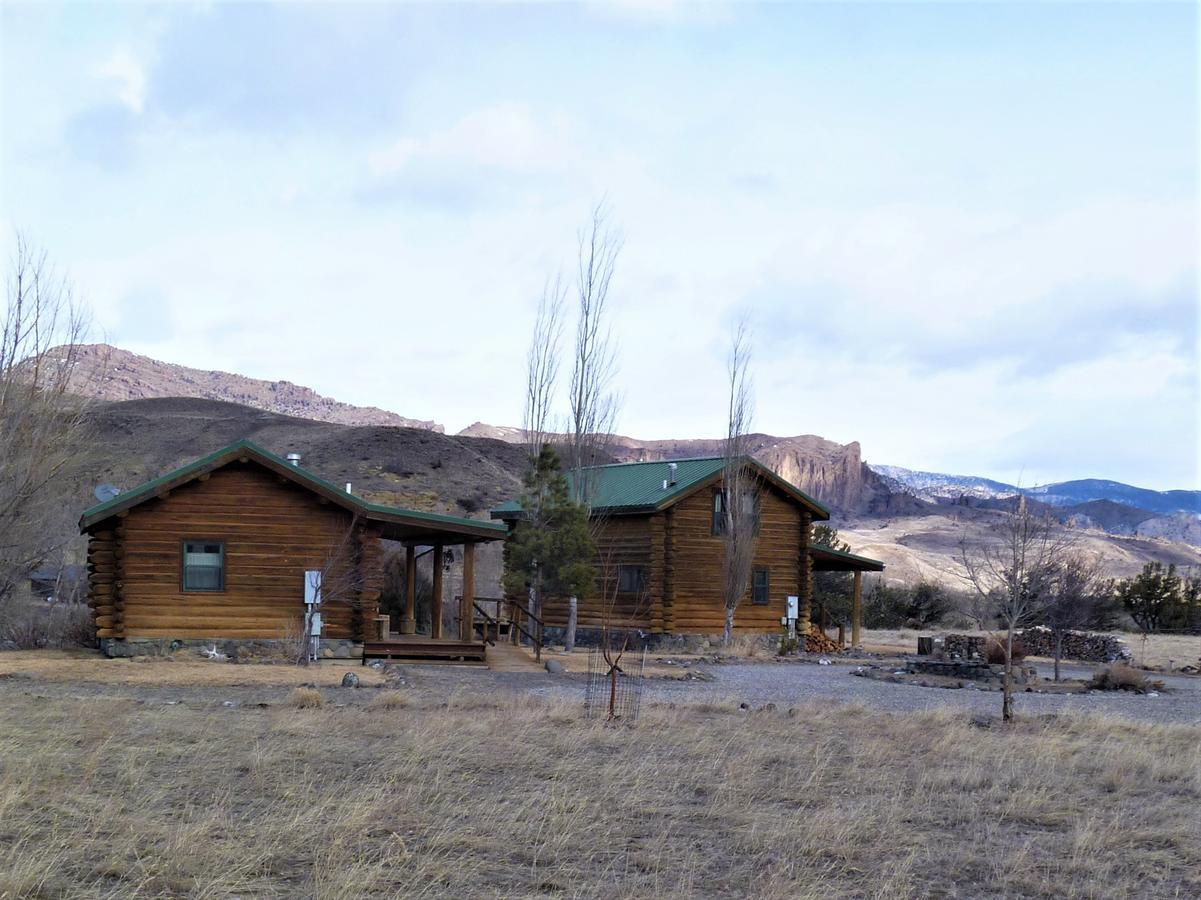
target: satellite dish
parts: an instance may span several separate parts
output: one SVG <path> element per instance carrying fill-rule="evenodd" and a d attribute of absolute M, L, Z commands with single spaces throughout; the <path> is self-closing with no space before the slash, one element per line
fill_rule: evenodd
<path fill-rule="evenodd" d="M 106 502 L 115 498 L 121 493 L 120 489 L 108 483 L 105 483 L 98 486 L 94 489 L 94 495 L 101 503 Z"/>

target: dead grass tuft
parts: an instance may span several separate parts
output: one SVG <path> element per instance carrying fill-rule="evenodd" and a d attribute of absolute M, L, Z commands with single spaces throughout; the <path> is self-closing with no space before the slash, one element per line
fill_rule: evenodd
<path fill-rule="evenodd" d="M 323 704 L 323 695 L 315 688 L 301 686 L 295 688 L 289 693 L 284 702 L 288 706 L 295 708 L 320 708 Z"/>
<path fill-rule="evenodd" d="M 1126 690 L 1143 692 L 1147 690 L 1149 686 L 1148 680 L 1144 673 L 1122 663 L 1114 663 L 1100 669 L 1094 674 L 1089 686 L 1097 690 Z"/>
<path fill-rule="evenodd" d="M 371 699 L 368 705 L 370 709 L 377 710 L 394 710 L 408 707 L 411 704 L 409 699 L 403 692 L 392 690 L 387 690 L 379 693 Z"/>

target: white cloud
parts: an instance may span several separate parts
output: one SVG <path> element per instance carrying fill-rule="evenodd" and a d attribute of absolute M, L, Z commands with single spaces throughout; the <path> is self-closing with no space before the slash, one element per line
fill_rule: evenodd
<path fill-rule="evenodd" d="M 133 112 L 139 114 L 144 110 L 146 91 L 146 75 L 145 68 L 127 49 L 119 48 L 110 55 L 96 70 L 96 77 L 116 83 L 116 95 L 121 104 Z"/>
<path fill-rule="evenodd" d="M 467 114 L 448 128 L 434 131 L 423 137 L 404 137 L 369 155 L 368 162 L 372 173 L 378 176 L 394 175 L 416 164 L 454 164 L 498 169 L 521 174 L 545 173 L 549 169 L 561 169 L 575 154 L 566 121 L 561 116 L 542 121 L 524 103 L 502 102 Z"/>

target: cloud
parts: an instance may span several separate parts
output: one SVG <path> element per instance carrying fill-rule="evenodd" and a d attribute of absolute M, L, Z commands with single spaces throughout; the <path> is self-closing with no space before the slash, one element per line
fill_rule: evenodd
<path fill-rule="evenodd" d="M 84 109 L 67 118 L 63 138 L 71 154 L 77 158 L 109 170 L 126 170 L 134 160 L 141 124 L 137 115 L 126 105 L 119 103 L 110 103 Z"/>
<path fill-rule="evenodd" d="M 140 114 L 144 108 L 146 96 L 146 72 L 141 63 L 126 49 L 118 49 L 96 69 L 96 77 L 117 82 L 117 100 L 134 114 Z"/>
<path fill-rule="evenodd" d="M 406 136 L 370 154 L 368 162 L 372 174 L 379 176 L 392 175 L 422 164 L 431 164 L 501 170 L 516 174 L 542 174 L 561 168 L 578 153 L 573 146 L 566 121 L 559 116 L 543 123 L 526 105 L 514 102 L 504 102 L 468 113 L 449 127 L 418 138 Z"/>

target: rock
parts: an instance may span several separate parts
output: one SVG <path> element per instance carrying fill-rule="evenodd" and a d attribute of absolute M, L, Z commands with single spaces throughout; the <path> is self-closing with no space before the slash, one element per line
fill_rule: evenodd
<path fill-rule="evenodd" d="M 332 649 L 328 647 L 322 649 L 321 653 L 321 657 L 327 659 L 334 658 L 335 655 Z"/>
<path fill-rule="evenodd" d="M 761 711 L 766 712 L 775 712 L 777 708 L 776 703 L 770 702 L 761 707 Z"/>
<path fill-rule="evenodd" d="M 796 708 L 789 708 L 787 715 L 791 718 L 795 718 L 799 713 Z"/>
<path fill-rule="evenodd" d="M 970 719 L 970 724 L 974 727 L 985 729 L 991 728 L 995 721 L 992 716 L 984 715 L 975 715 Z"/>
<path fill-rule="evenodd" d="M 342 687 L 358 688 L 360 684 L 360 679 L 354 672 L 346 672 L 341 682 Z"/>
<path fill-rule="evenodd" d="M 829 659 L 823 657 L 818 660 L 818 664 L 827 666 L 832 664 Z"/>
<path fill-rule="evenodd" d="M 228 708 L 234 708 L 238 706 L 238 703 L 235 701 L 227 700 L 222 702 L 222 706 Z"/>
<path fill-rule="evenodd" d="M 0 642 L 0 651 L 15 651 L 20 649 L 18 644 L 16 642 L 9 640 Z"/>
<path fill-rule="evenodd" d="M 370 668 L 372 668 L 378 671 L 383 669 L 385 667 L 385 663 L 381 660 L 375 660 L 368 664 Z"/>
<path fill-rule="evenodd" d="M 545 663 L 545 668 L 548 673 L 554 675 L 559 675 L 564 673 L 565 669 L 560 661 L 551 659 Z"/>
<path fill-rule="evenodd" d="M 750 704 L 744 701 L 739 704 L 739 710 L 744 711 L 748 711 L 750 708 Z"/>

